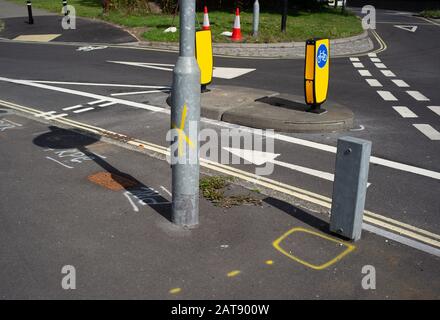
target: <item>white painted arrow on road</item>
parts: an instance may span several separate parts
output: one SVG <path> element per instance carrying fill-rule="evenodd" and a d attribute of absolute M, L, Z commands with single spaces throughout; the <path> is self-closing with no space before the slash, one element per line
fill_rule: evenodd
<path fill-rule="evenodd" d="M 306 167 L 275 160 L 280 154 L 244 149 L 224 147 L 222 148 L 234 155 L 239 157 L 255 165 L 259 166 L 264 164 L 268 162 L 296 171 L 330 181 L 334 182 L 334 174 L 326 172 L 313 169 Z M 368 188 L 372 183 L 367 183 Z"/>
<path fill-rule="evenodd" d="M 415 33 L 414 32 L 417 30 L 418 26 L 408 25 L 395 25 L 393 26 L 407 31 Z"/>
<path fill-rule="evenodd" d="M 256 70 L 251 68 L 240 68 L 218 67 L 214 67 L 213 73 L 213 77 L 217 78 L 226 79 L 233 79 Z M 107 62 L 120 64 L 134 66 L 147 68 L 166 71 L 173 71 L 174 64 L 149 63 L 138 62 L 116 61 L 107 61 Z"/>

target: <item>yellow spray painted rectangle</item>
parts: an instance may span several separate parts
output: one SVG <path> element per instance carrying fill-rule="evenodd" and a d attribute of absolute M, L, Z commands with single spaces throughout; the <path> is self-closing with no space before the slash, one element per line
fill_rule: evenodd
<path fill-rule="evenodd" d="M 307 40 L 306 45 L 305 59 L 304 80 L 305 100 L 308 105 L 321 105 L 327 98 L 329 75 L 329 56 L 330 52 L 328 39 L 314 39 L 312 40 Z"/>
<path fill-rule="evenodd" d="M 213 70 L 213 60 L 212 41 L 211 30 L 202 30 L 196 32 L 196 57 L 201 73 L 201 82 L 200 80 L 201 85 L 206 85 L 212 82 Z"/>

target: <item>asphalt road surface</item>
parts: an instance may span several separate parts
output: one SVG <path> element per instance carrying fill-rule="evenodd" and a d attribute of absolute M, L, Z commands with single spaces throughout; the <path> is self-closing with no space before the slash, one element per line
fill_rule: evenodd
<path fill-rule="evenodd" d="M 322 176 L 334 173 L 335 149 L 337 137 L 348 135 L 372 141 L 373 146 L 366 209 L 379 216 L 380 223 L 373 224 L 381 230 L 390 231 L 388 223 L 418 233 L 413 238 L 410 233 L 402 234 L 423 245 L 427 254 L 437 254 L 440 229 L 440 147 L 440 58 L 440 25 L 404 12 L 378 10 L 377 22 L 375 50 L 367 55 L 331 59 L 331 78 L 328 98 L 349 107 L 355 114 L 356 127 L 349 132 L 324 134 L 276 134 L 275 139 L 275 152 L 280 154 L 277 160 L 288 165 L 276 165 L 269 179 L 331 198 L 332 182 Z M 0 100 L 13 103 L 20 108 L 33 108 L 41 120 L 67 119 L 119 133 L 162 146 L 168 146 L 165 138 L 169 125 L 168 109 L 158 103 L 165 98 L 171 84 L 172 67 L 177 57 L 177 53 L 128 47 L 106 46 L 89 47 L 60 43 L 35 43 L 0 40 Z M 215 57 L 215 66 L 225 68 L 244 68 L 243 74 L 235 74 L 236 69 L 225 70 L 227 76 L 214 77 L 214 84 L 249 87 L 299 95 L 303 94 L 303 60 L 242 59 Z M 230 127 L 229 124 L 203 119 L 202 127 L 218 130 Z M 232 166 L 248 172 L 255 172 L 255 166 L 241 164 Z M 318 174 L 311 174 L 301 168 L 317 170 Z"/>

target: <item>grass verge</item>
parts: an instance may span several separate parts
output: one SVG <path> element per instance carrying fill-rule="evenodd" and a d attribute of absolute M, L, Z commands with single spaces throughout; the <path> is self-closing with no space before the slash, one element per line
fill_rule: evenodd
<path fill-rule="evenodd" d="M 420 15 L 426 18 L 429 18 L 440 19 L 440 10 L 425 10 L 421 12 Z"/>
<path fill-rule="evenodd" d="M 310 12 L 302 11 L 288 14 L 287 23 L 287 29 L 285 33 L 280 32 L 281 18 L 280 13 L 261 12 L 259 36 L 255 38 L 251 36 L 253 15 L 251 11 L 241 13 L 241 26 L 244 39 L 243 42 L 260 43 L 303 41 L 309 38 L 320 37 L 333 39 L 347 37 L 359 34 L 363 32 L 360 19 L 348 12 L 341 13 L 339 9 L 325 8 L 318 12 Z M 75 7 L 77 16 L 100 19 L 117 24 L 121 26 L 134 29 L 134 33 L 145 40 L 154 41 L 176 42 L 179 40 L 178 33 L 163 33 L 165 29 L 171 26 L 179 26 L 178 16 L 162 14 L 130 14 L 120 11 L 112 11 L 106 15 L 102 15 L 101 0 L 69 0 L 69 4 Z M 214 11 L 209 13 L 214 42 L 230 42 L 229 38 L 220 34 L 225 31 L 232 31 L 234 12 Z M 33 3 L 34 7 L 54 12 L 61 12 L 61 1 L 47 0 L 40 0 Z M 200 27 L 203 20 L 203 13 L 198 12 L 196 24 Z M 22 0 L 9 0 L 15 2 L 23 5 Z"/>
<path fill-rule="evenodd" d="M 216 206 L 224 208 L 229 208 L 233 206 L 242 205 L 261 205 L 262 201 L 253 197 L 250 193 L 244 194 L 227 194 L 230 189 L 228 188 L 233 180 L 233 177 L 219 176 L 208 176 L 200 179 L 200 190 L 204 198 L 212 202 Z"/>

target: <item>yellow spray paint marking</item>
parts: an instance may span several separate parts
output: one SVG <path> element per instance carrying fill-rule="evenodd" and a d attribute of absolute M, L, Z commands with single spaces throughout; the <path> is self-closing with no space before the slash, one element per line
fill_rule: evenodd
<path fill-rule="evenodd" d="M 24 41 L 43 42 L 48 42 L 60 36 L 62 34 L 39 34 L 35 35 L 21 35 L 13 39 L 13 40 L 18 41 Z"/>
<path fill-rule="evenodd" d="M 182 289 L 180 288 L 174 288 L 170 290 L 169 293 L 172 294 L 176 294 L 182 291 Z"/>
<path fill-rule="evenodd" d="M 355 246 L 349 243 L 344 242 L 334 238 L 306 229 L 297 227 L 290 230 L 277 239 L 273 242 L 273 246 L 279 251 L 291 259 L 296 261 L 306 266 L 316 270 L 322 270 L 334 264 L 340 260 L 355 249 Z M 323 264 L 319 265 L 312 264 L 297 257 L 283 249 L 280 245 L 282 241 L 286 239 L 290 235 L 295 232 L 302 232 L 314 235 L 323 239 L 336 243 L 341 244 L 348 248 L 334 258 L 328 261 Z"/>
<path fill-rule="evenodd" d="M 187 114 L 187 106 L 188 105 L 184 104 L 180 126 L 180 128 L 179 128 L 174 124 L 172 125 L 173 129 L 176 129 L 178 133 L 178 155 L 181 156 L 183 151 L 183 141 L 185 140 L 190 147 L 194 149 L 194 145 L 193 143 L 186 134 L 184 130 L 185 126 L 185 122 Z"/>
<path fill-rule="evenodd" d="M 241 273 L 241 271 L 237 270 L 235 270 L 230 272 L 226 275 L 229 277 L 234 277 Z"/>
<path fill-rule="evenodd" d="M 271 260 L 267 260 L 265 263 L 268 265 L 273 265 L 274 263 L 275 262 Z"/>

